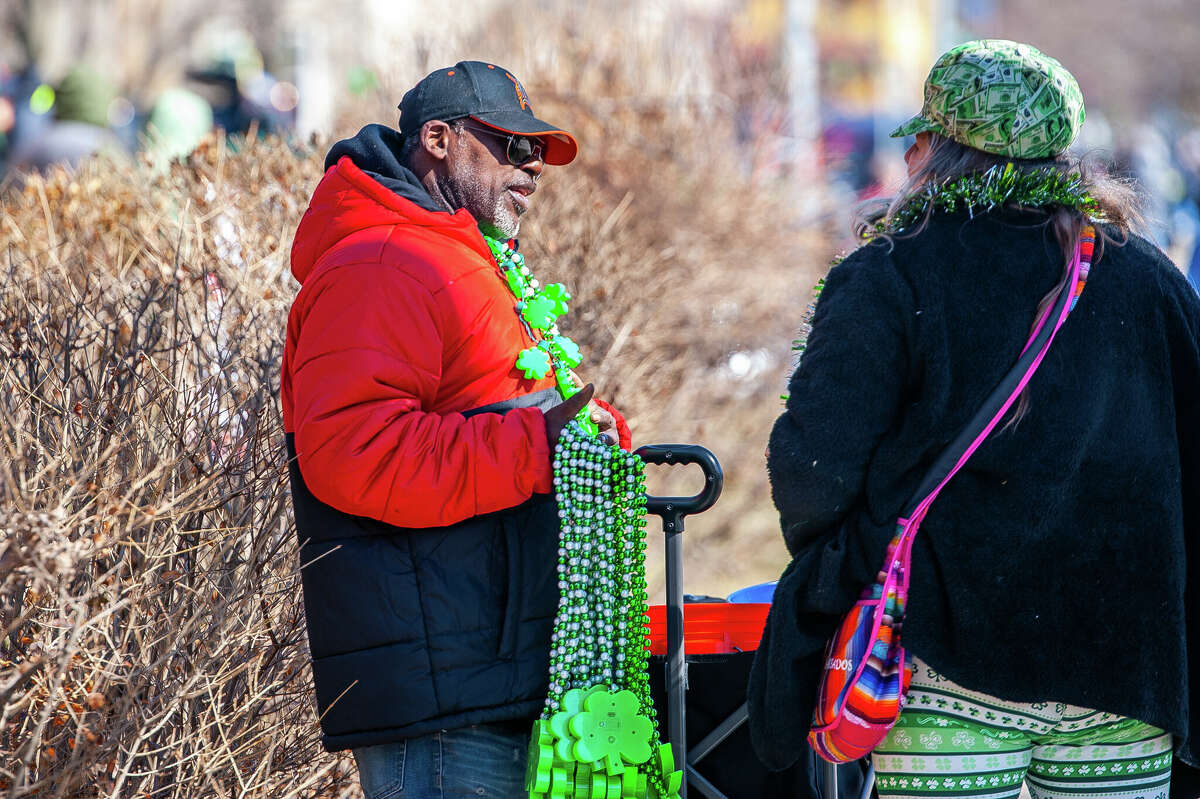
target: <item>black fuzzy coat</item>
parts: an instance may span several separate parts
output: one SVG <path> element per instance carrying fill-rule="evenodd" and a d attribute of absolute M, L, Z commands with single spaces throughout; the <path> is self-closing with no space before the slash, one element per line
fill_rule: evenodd
<path fill-rule="evenodd" d="M 1122 246 L 1106 245 L 1079 301 L 1029 386 L 1030 410 L 1017 426 L 992 435 L 939 496 L 916 538 L 903 642 L 911 652 L 960 685 L 1014 701 L 1060 701 L 1141 719 L 1174 733 L 1186 759 L 1200 755 L 1200 310 L 1197 293 L 1161 252 L 1134 236 Z M 874 579 L 901 509 L 930 465 L 1005 375 L 1026 341 L 1038 302 L 1061 274 L 1062 254 L 1042 215 L 998 213 L 974 218 L 939 213 L 919 236 L 861 248 L 829 273 L 805 353 L 790 383 L 790 398 L 771 435 L 768 470 L 791 561 L 780 581 L 749 686 L 752 734 L 763 761 L 777 769 L 792 763 L 805 746 L 826 641 L 863 586 Z"/>

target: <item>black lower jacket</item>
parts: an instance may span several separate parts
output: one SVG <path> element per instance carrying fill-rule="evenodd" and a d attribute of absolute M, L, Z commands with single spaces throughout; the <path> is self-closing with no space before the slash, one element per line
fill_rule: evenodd
<path fill-rule="evenodd" d="M 558 601 L 556 567 L 559 525 L 553 497 L 539 494 L 517 507 L 440 528 L 405 529 L 341 512 L 315 499 L 303 480 L 290 433 L 287 438 L 290 476 L 300 550 L 302 584 L 323 746 L 331 751 L 388 743 L 439 730 L 484 723 L 536 719 L 547 694 L 549 642 Z M 474 412 L 502 412 L 515 405 L 554 404 L 554 389 Z"/>

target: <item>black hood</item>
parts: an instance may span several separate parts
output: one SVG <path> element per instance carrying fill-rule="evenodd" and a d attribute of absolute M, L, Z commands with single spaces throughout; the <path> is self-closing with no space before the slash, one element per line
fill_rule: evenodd
<path fill-rule="evenodd" d="M 362 128 L 354 137 L 337 142 L 328 153 L 324 165 L 326 171 L 337 163 L 340 158 L 347 156 L 360 169 L 382 185 L 425 210 L 433 212 L 446 212 L 446 208 L 441 207 L 433 200 L 412 171 L 398 159 L 404 140 L 399 132 L 384 125 L 371 124 Z"/>

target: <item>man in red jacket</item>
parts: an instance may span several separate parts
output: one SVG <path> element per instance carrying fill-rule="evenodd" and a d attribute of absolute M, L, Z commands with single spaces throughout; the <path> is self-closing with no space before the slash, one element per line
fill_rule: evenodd
<path fill-rule="evenodd" d="M 485 240 L 513 238 L 546 166 L 568 164 L 578 151 L 573 136 L 534 117 L 522 84 L 502 67 L 481 62 L 463 62 L 428 75 L 402 98 L 399 131 L 373 124 L 334 146 L 294 241 L 291 270 L 302 286 L 290 313 L 282 377 L 282 394 L 313 671 L 324 744 L 329 750 L 354 749 L 366 797 L 519 796 L 528 735 L 545 698 L 551 625 L 558 603 L 557 511 L 551 496 L 553 446 L 561 429 L 592 397 L 590 386 L 562 402 L 552 372 L 538 378 L 516 367 L 516 357 L 541 339 L 519 316 L 518 303 Z M 628 428 L 604 406 L 593 403 L 593 420 L 628 447 Z"/>

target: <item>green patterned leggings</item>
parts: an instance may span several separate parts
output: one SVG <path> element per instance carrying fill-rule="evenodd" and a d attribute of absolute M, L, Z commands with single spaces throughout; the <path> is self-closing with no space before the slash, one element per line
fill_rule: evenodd
<path fill-rule="evenodd" d="M 1060 703 L 1013 703 L 970 691 L 939 675 L 917 659 L 906 705 L 898 722 L 873 754 L 879 799 L 1017 799 L 1025 782 L 1033 799 L 1168 799 L 1172 757 L 1172 736 L 1155 727 L 1135 720 Z"/>

